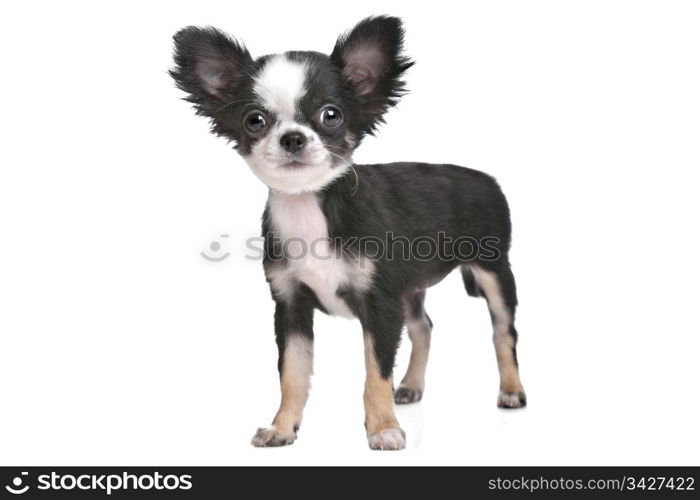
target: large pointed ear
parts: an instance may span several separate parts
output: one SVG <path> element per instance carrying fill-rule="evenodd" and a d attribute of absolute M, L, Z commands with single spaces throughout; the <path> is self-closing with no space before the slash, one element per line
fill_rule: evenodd
<path fill-rule="evenodd" d="M 199 113 L 212 117 L 216 110 L 235 95 L 236 88 L 246 71 L 253 63 L 251 56 L 245 47 L 223 32 L 212 27 L 202 28 L 191 26 L 179 31 L 174 37 L 174 67 L 170 70 L 170 74 L 180 89 L 188 93 L 187 100 L 194 103 Z"/>
<path fill-rule="evenodd" d="M 382 116 L 390 107 L 394 106 L 405 92 L 404 83 L 401 79 L 402 74 L 414 64 L 410 59 L 402 54 L 404 33 L 401 20 L 395 17 L 380 16 L 366 18 L 338 39 L 331 55 L 332 62 L 340 67 L 344 76 L 350 84 L 362 107 L 363 113 L 366 117 L 366 132 L 371 133 L 376 129 L 376 125 L 383 121 Z"/>

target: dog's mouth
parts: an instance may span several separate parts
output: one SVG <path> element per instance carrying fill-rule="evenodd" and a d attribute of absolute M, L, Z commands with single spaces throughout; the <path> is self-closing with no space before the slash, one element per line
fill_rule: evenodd
<path fill-rule="evenodd" d="M 286 162 L 279 165 L 279 167 L 286 169 L 291 169 L 289 170 L 304 168 L 302 167 L 310 166 L 311 164 L 307 162 L 299 160 L 291 160 Z"/>
<path fill-rule="evenodd" d="M 316 167 L 325 163 L 328 159 L 323 157 L 319 154 L 313 155 L 291 155 L 279 159 L 276 163 L 276 167 L 288 171 L 299 170 L 305 168 Z"/>
<path fill-rule="evenodd" d="M 348 162 L 348 160 L 339 154 L 332 154 L 327 151 L 308 152 L 310 153 L 268 156 L 267 163 L 270 167 L 285 172 L 290 172 L 302 170 L 306 168 L 316 168 L 324 166 L 333 167 L 339 164 Z"/>

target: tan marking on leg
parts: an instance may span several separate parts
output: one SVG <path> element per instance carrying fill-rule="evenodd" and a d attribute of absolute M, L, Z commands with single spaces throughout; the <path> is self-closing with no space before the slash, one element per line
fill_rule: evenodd
<path fill-rule="evenodd" d="M 405 435 L 400 428 L 394 412 L 392 382 L 391 377 L 383 378 L 374 354 L 374 350 L 370 335 L 366 333 L 364 337 L 365 343 L 365 354 L 366 376 L 364 395 L 365 417 L 365 422 L 370 448 L 388 450 L 403 449 L 405 445 Z"/>
<path fill-rule="evenodd" d="M 425 376 L 429 355 L 431 336 L 431 326 L 426 316 L 421 319 L 416 319 L 410 320 L 406 323 L 408 334 L 412 344 L 411 354 L 408 369 L 399 387 L 395 396 L 395 401 L 400 404 L 418 401 L 422 398 L 422 395 L 425 388 Z"/>
<path fill-rule="evenodd" d="M 512 407 L 518 407 L 524 405 L 524 390 L 520 380 L 518 368 L 514 355 L 515 340 L 510 329 L 513 323 L 513 316 L 503 299 L 498 281 L 494 274 L 473 265 L 472 269 L 477 283 L 486 297 L 492 317 L 493 329 L 493 339 L 500 377 L 500 385 L 499 406 Z"/>
<path fill-rule="evenodd" d="M 500 386 L 501 391 L 508 392 L 523 392 L 523 388 L 519 376 L 518 369 L 513 356 L 512 347 L 509 347 L 504 344 L 496 346 L 496 353 L 500 376 L 501 381 Z"/>
<path fill-rule="evenodd" d="M 420 320 L 416 320 L 407 322 L 407 327 L 408 335 L 412 343 L 412 350 L 408 369 L 402 383 L 411 387 L 422 390 L 425 382 L 425 375 L 429 354 L 431 338 L 431 328 L 427 318 Z"/>
<path fill-rule="evenodd" d="M 287 337 L 280 380 L 281 390 L 281 401 L 280 406 L 271 426 L 263 429 L 259 429 L 251 442 L 256 446 L 278 446 L 292 443 L 296 438 L 296 432 L 301 422 L 304 408 L 308 397 L 313 366 L 313 343 L 303 335 L 291 335 Z"/>
<path fill-rule="evenodd" d="M 302 415 L 308 396 L 310 388 L 310 381 L 313 369 L 313 347 L 310 341 L 304 336 L 292 335 L 287 338 L 281 377 L 281 402 L 279 410 L 273 422 L 274 425 L 282 429 L 293 429 L 301 423 Z"/>

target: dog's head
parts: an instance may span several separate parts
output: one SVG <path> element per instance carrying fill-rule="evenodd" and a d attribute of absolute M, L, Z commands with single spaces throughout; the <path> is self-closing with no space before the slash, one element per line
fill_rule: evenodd
<path fill-rule="evenodd" d="M 214 28 L 187 27 L 175 35 L 174 67 L 170 72 L 178 87 L 187 93 L 198 113 L 211 119 L 213 132 L 234 141 L 237 149 L 257 176 L 271 188 L 290 193 L 318 190 L 343 172 L 351 162 L 351 155 L 365 135 L 373 133 L 387 110 L 395 104 L 405 90 L 401 75 L 413 63 L 402 54 L 403 32 L 400 19 L 382 16 L 367 18 L 338 39 L 330 56 L 316 52 L 294 51 L 253 59 L 246 48 L 228 35 Z"/>

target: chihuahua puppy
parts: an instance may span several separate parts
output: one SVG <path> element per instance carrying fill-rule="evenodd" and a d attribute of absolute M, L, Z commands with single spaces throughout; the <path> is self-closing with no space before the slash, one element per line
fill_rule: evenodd
<path fill-rule="evenodd" d="M 251 442 L 255 446 L 278 446 L 290 444 L 296 439 L 309 390 L 312 371 L 314 310 L 359 319 L 364 334 L 366 377 L 364 396 L 365 423 L 370 449 L 390 450 L 404 449 L 406 439 L 394 413 L 394 404 L 412 403 L 421 400 L 433 324 L 424 309 L 425 291 L 459 266 L 468 295 L 486 298 L 493 325 L 493 337 L 500 376 L 499 408 L 520 408 L 527 402 L 518 371 L 515 327 L 516 289 L 508 258 L 511 229 L 508 204 L 496 181 L 488 175 L 465 167 L 407 162 L 382 165 L 354 165 L 351 156 L 366 135 L 374 133 L 386 113 L 405 91 L 402 75 L 414 63 L 403 54 L 403 28 L 399 18 L 382 16 L 366 18 L 338 39 L 330 56 L 318 52 L 292 51 L 253 59 L 245 47 L 230 36 L 214 28 L 186 27 L 175 35 L 174 68 L 169 72 L 197 113 L 210 119 L 213 133 L 229 139 L 257 177 L 270 188 L 262 222 L 265 241 L 264 271 L 275 303 L 274 327 L 279 353 L 281 404 L 271 425 L 258 430 Z M 407 374 L 394 392 L 391 374 L 404 325 L 413 345 Z"/>

